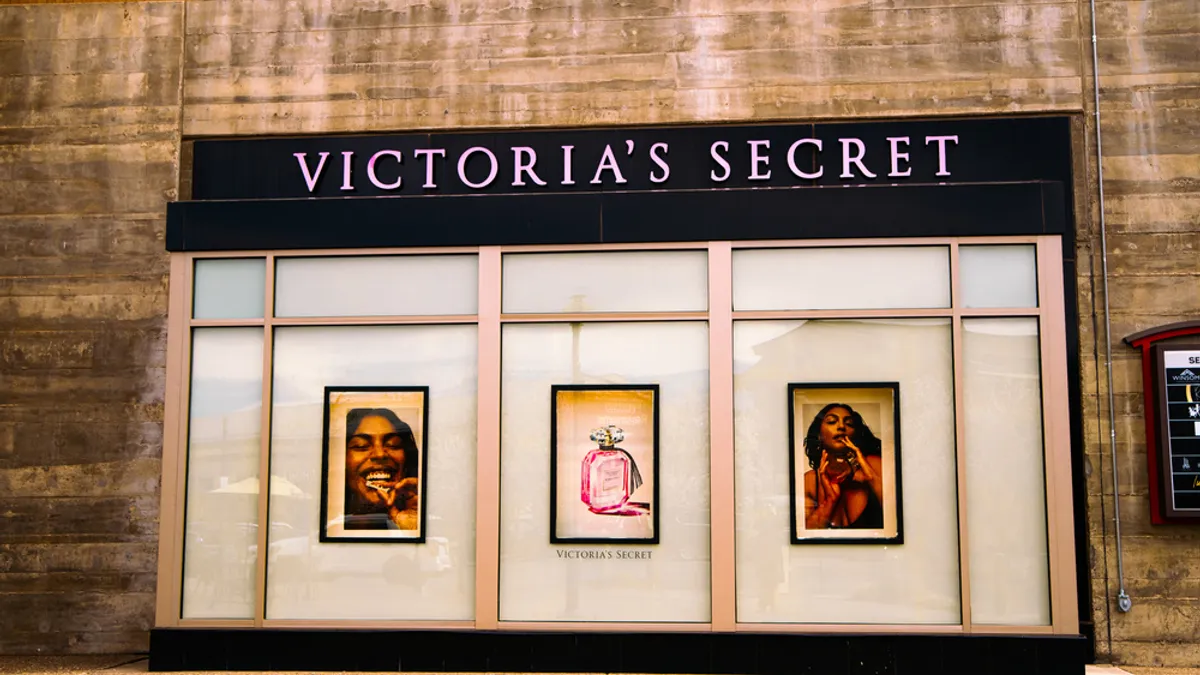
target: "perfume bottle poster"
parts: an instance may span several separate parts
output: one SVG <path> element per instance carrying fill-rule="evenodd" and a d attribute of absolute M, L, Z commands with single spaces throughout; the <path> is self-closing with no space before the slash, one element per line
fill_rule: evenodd
<path fill-rule="evenodd" d="M 658 543 L 658 385 L 554 385 L 552 390 L 551 433 L 551 543 Z"/>
<path fill-rule="evenodd" d="M 428 387 L 325 387 L 325 432 L 320 541 L 325 542 L 424 542 L 425 464 Z"/>
<path fill-rule="evenodd" d="M 858 543 L 899 544 L 903 542 L 900 467 L 899 384 L 894 382 L 878 383 L 852 383 L 788 384 L 789 407 L 792 543 Z"/>

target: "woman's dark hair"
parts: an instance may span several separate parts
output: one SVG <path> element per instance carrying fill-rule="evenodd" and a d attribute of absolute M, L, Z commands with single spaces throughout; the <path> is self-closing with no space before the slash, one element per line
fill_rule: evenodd
<path fill-rule="evenodd" d="M 406 477 L 418 477 L 419 452 L 412 429 L 409 425 L 401 420 L 392 410 L 384 408 L 360 408 L 350 410 L 346 417 L 346 433 L 347 443 L 357 430 L 362 421 L 367 417 L 376 416 L 384 418 L 394 427 L 401 438 L 401 445 L 405 452 L 404 468 Z"/>
<path fill-rule="evenodd" d="M 850 412 L 854 427 L 852 438 L 855 444 L 862 452 L 864 456 L 873 455 L 881 455 L 882 443 L 873 433 L 863 420 L 861 415 L 850 406 L 842 403 L 830 403 L 822 408 L 813 419 L 808 428 L 804 441 L 805 455 L 811 468 L 816 469 L 819 464 L 823 448 L 820 438 L 820 427 L 823 419 L 830 410 L 839 407 L 846 409 Z"/>

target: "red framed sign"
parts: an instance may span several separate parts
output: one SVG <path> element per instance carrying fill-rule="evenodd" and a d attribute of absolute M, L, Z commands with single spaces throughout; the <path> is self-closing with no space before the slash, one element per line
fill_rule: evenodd
<path fill-rule="evenodd" d="M 1153 524 L 1186 523 L 1200 521 L 1200 320 L 1164 326 L 1126 337 L 1124 342 L 1142 350 L 1143 380 L 1145 403 L 1149 489 L 1151 501 L 1151 520 Z"/>

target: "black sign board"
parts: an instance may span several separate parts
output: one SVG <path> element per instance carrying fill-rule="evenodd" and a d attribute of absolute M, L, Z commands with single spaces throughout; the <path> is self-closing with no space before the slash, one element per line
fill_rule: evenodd
<path fill-rule="evenodd" d="M 1159 436 L 1159 459 L 1161 474 L 1163 513 L 1169 518 L 1200 518 L 1200 344 L 1171 344 L 1153 346 L 1152 351 L 1155 366 L 1156 394 L 1155 418 Z"/>
<path fill-rule="evenodd" d="M 815 187 L 819 186 L 944 184 L 1063 179 L 1061 163 L 1070 149 L 1063 136 L 1066 127 L 1064 118 L 1012 118 L 1006 119 L 814 124 L 466 132 L 195 141 L 192 200 L 205 200 L 579 193 Z"/>
<path fill-rule="evenodd" d="M 431 133 L 194 141 L 191 199 L 168 208 L 168 250 L 200 250 L 614 243 L 831 237 L 989 235 L 1064 233 L 1070 210 L 1070 125 L 1067 117 L 1013 117 L 1009 118 L 801 124 L 777 124 Z"/>

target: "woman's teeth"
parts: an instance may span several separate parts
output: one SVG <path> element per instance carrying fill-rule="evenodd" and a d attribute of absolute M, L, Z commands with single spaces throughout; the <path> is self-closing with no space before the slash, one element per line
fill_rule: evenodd
<path fill-rule="evenodd" d="M 392 476 L 391 472 L 381 471 L 372 471 L 365 478 L 368 487 L 378 490 L 390 490 L 392 486 L 390 483 Z"/>

